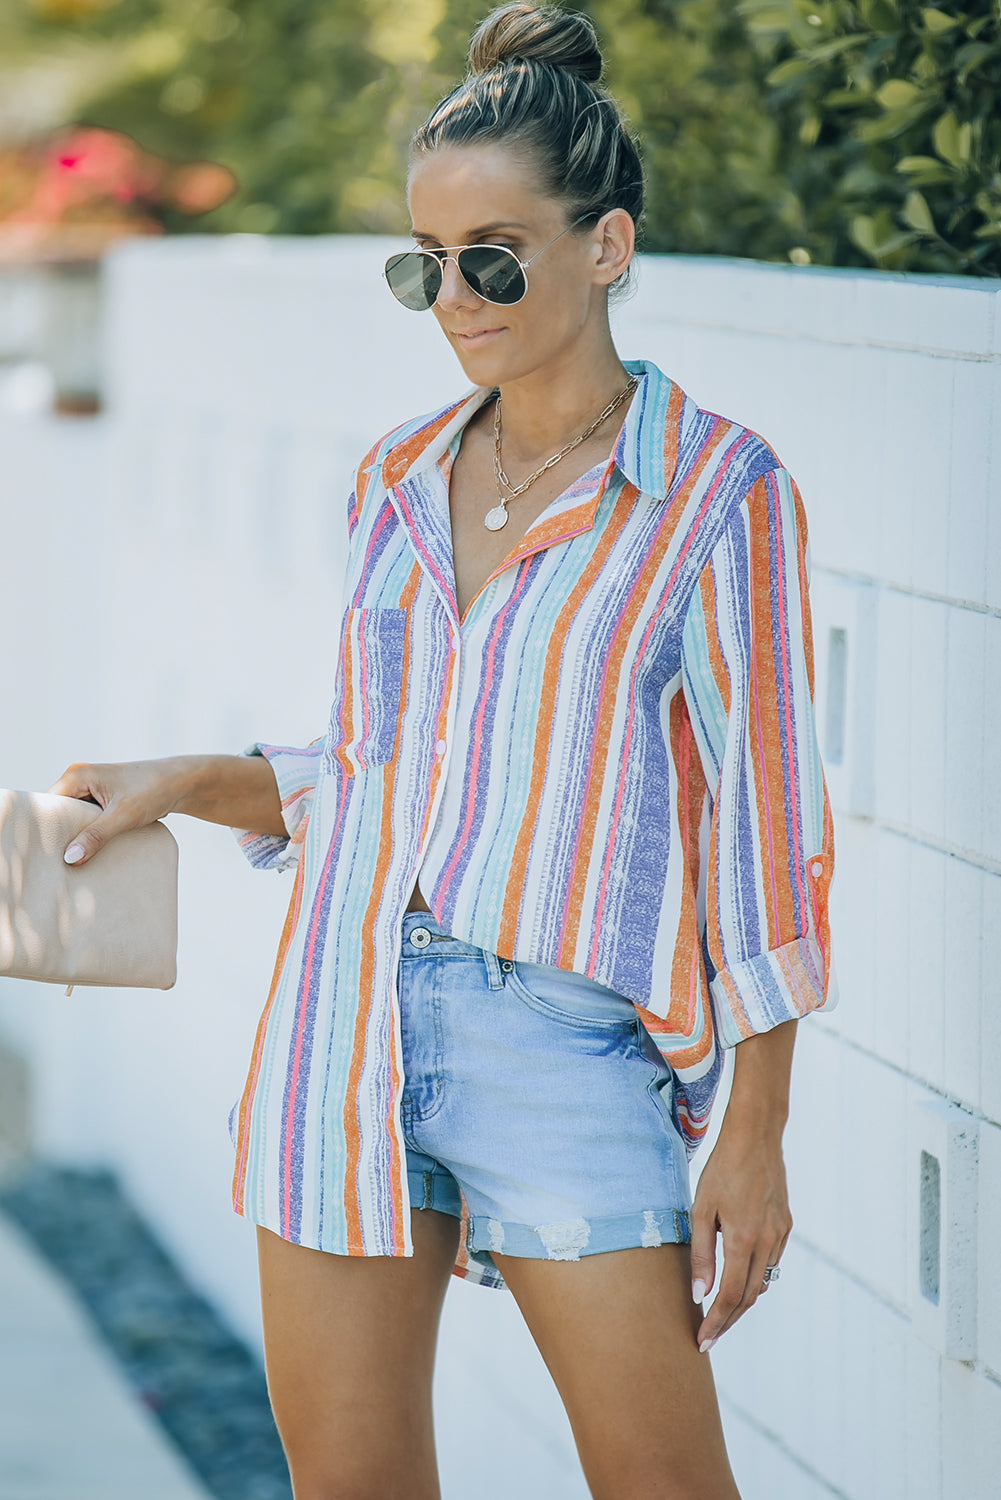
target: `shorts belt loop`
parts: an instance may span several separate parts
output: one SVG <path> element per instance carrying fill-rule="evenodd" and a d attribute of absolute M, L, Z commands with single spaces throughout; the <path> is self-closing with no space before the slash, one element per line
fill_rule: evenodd
<path fill-rule="evenodd" d="M 488 988 L 493 989 L 503 988 L 504 982 L 499 960 L 497 954 L 482 949 L 488 978 Z"/>

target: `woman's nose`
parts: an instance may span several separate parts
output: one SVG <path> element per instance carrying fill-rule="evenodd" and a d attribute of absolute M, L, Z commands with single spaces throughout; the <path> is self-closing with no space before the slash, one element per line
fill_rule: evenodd
<path fill-rule="evenodd" d="M 454 258 L 448 257 L 442 265 L 442 282 L 436 301 L 439 306 L 450 308 L 473 305 L 481 300 L 471 289 L 462 276 Z"/>

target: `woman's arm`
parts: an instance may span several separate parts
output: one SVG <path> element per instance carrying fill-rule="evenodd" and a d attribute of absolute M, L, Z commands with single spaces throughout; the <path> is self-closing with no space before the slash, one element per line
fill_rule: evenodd
<path fill-rule="evenodd" d="M 287 837 L 275 773 L 265 756 L 193 755 L 135 762 L 100 764 L 75 763 L 48 789 L 52 793 L 94 801 L 104 810 L 70 845 L 64 855 L 68 863 L 81 864 L 93 857 L 112 837 L 127 830 L 142 827 L 172 812 L 180 812 L 212 822 Z"/>
<path fill-rule="evenodd" d="M 788 1114 L 790 1077 L 797 1021 L 793 1020 L 742 1040 L 735 1048 L 733 1084 L 719 1136 L 700 1176 L 692 1211 L 692 1267 L 694 1300 L 699 1304 L 716 1280 L 716 1235 L 722 1233 L 725 1260 L 720 1289 L 696 1336 L 703 1352 L 749 1308 L 764 1289 L 764 1268 L 778 1264 L 792 1227 L 781 1142 Z"/>
<path fill-rule="evenodd" d="M 758 478 L 729 518 L 692 596 L 685 622 L 682 651 L 686 699 L 711 801 L 705 937 L 716 1038 L 735 1053 L 734 1084 L 718 1140 L 703 1170 L 693 1209 L 693 1294 L 697 1303 L 715 1282 L 720 1290 L 699 1331 L 700 1347 L 708 1346 L 761 1294 L 765 1267 L 779 1262 L 791 1225 L 781 1147 L 797 1019 L 833 999 L 827 907 L 833 863 L 833 825 L 820 759 L 813 704 L 813 656 L 806 559 L 806 524 L 799 492 L 786 470 L 775 468 Z M 721 1279 L 716 1272 L 716 1233 L 722 1232 L 725 1262 Z"/>

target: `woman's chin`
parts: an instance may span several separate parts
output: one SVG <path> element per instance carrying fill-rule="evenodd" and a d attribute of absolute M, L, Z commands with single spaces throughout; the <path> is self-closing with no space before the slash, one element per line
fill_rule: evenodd
<path fill-rule="evenodd" d="M 496 383 L 493 372 L 497 369 L 499 362 L 485 353 L 467 349 L 453 338 L 449 341 L 464 373 L 471 383 L 478 385 L 491 385 Z"/>
<path fill-rule="evenodd" d="M 487 340 L 473 347 L 452 335 L 449 340 L 466 377 L 476 386 L 494 388 L 522 377 L 533 368 L 531 361 L 514 358 L 510 347 L 504 348 L 506 341 L 501 338 Z"/>

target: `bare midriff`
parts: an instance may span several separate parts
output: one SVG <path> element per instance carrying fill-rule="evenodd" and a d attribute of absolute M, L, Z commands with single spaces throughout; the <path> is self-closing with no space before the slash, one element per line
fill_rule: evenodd
<path fill-rule="evenodd" d="M 419 888 L 419 884 L 416 880 L 414 887 L 406 909 L 409 911 L 416 910 L 422 911 L 430 913 L 430 909 L 425 900 Z"/>

